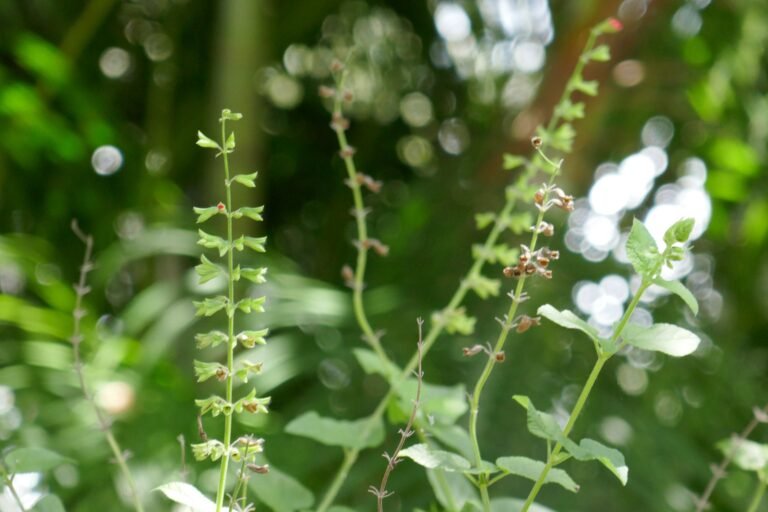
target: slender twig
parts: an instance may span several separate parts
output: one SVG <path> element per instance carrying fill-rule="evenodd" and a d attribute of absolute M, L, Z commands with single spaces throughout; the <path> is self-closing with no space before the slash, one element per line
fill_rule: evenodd
<path fill-rule="evenodd" d="M 504 205 L 498 213 L 497 218 L 472 265 L 462 279 L 436 322 L 432 323 L 424 339 L 423 354 L 425 356 L 443 332 L 446 326 L 444 318 L 461 306 L 474 281 L 480 276 L 499 238 L 508 227 L 505 221 L 514 209 L 522 195 L 519 191 L 528 189 L 532 180 L 543 167 L 544 163 L 535 158 L 527 164 L 515 183 L 506 188 Z M 399 377 L 390 382 L 390 388 L 371 415 L 360 433 L 360 438 L 366 438 L 383 415 L 389 402 L 396 392 L 399 383 L 410 376 L 417 366 L 418 355 L 414 354 L 408 362 Z M 333 503 L 357 458 L 361 449 L 353 448 L 346 452 L 341 465 L 317 508 L 317 512 L 326 512 Z M 583 71 L 584 64 L 582 59 L 594 46 L 596 38 L 591 35 L 582 52 L 580 59 L 565 89 L 561 100 L 555 107 L 546 130 L 551 133 L 563 122 L 564 105 L 574 90 L 574 78 Z"/>
<path fill-rule="evenodd" d="M 78 282 L 74 287 L 76 294 L 76 300 L 73 312 L 73 332 L 70 340 L 73 346 L 74 358 L 74 368 L 78 378 L 81 390 L 87 402 L 91 403 L 101 430 L 104 434 L 116 461 L 126 481 L 133 499 L 134 508 L 138 512 L 143 512 L 143 507 L 131 472 L 127 464 L 125 455 L 115 437 L 111 428 L 111 423 L 97 404 L 86 382 L 80 350 L 80 346 L 83 340 L 83 336 L 81 332 L 81 320 L 87 313 L 82 305 L 84 297 L 91 291 L 87 283 L 87 275 L 95 267 L 92 261 L 93 241 L 92 236 L 84 234 L 74 219 L 71 226 L 74 233 L 85 245 L 85 251 Z"/>
<path fill-rule="evenodd" d="M 380 335 L 373 330 L 367 316 L 364 304 L 363 295 L 368 251 L 372 248 L 385 255 L 388 249 L 377 240 L 369 238 L 366 217 L 368 212 L 365 207 L 362 192 L 362 184 L 366 181 L 373 190 L 378 190 L 380 184 L 368 177 L 358 173 L 354 159 L 354 148 L 349 145 L 346 135 L 349 123 L 343 114 L 343 102 L 350 97 L 348 92 L 344 90 L 346 72 L 343 68 L 343 64 L 334 62 L 336 90 L 331 92 L 334 96 L 334 101 L 331 126 L 337 137 L 339 148 L 339 153 L 344 163 L 347 174 L 346 183 L 352 191 L 354 205 L 352 213 L 355 218 L 357 237 L 355 244 L 358 251 L 355 268 L 352 278 L 347 284 L 353 289 L 353 307 L 356 320 L 362 330 L 364 339 L 373 349 L 382 361 L 386 363 L 390 362 L 381 344 Z"/>
<path fill-rule="evenodd" d="M 712 476 L 701 496 L 696 501 L 696 512 L 702 512 L 707 509 L 712 494 L 719 481 L 725 477 L 727 468 L 732 461 L 739 444 L 746 440 L 760 423 L 764 423 L 768 422 L 768 403 L 762 409 L 755 407 L 753 411 L 753 418 L 740 434 L 736 438 L 727 451 L 719 464 L 712 467 Z"/>
<path fill-rule="evenodd" d="M 10 492 L 17 504 L 19 508 L 20 512 L 26 512 L 26 510 L 21 499 L 13 485 L 13 475 L 9 475 L 4 473 L 3 478 L 5 485 L 10 491 Z"/>
<path fill-rule="evenodd" d="M 518 307 L 524 299 L 524 289 L 527 277 L 524 272 L 520 277 L 512 296 L 512 302 L 507 313 L 497 340 L 492 352 L 488 354 L 487 362 L 477 382 L 470 400 L 470 414 L 469 433 L 477 468 L 481 468 L 483 460 L 481 454 L 477 432 L 477 424 L 480 398 L 486 384 L 495 366 L 499 361 L 498 356 L 503 355 L 503 349 L 510 332 L 515 326 L 514 322 L 517 315 Z M 547 204 L 552 189 L 561 169 L 561 163 L 551 162 L 541 150 L 537 148 L 541 157 L 549 164 L 553 166 L 552 175 L 547 185 L 542 187 L 543 195 L 541 201 L 543 205 Z M 529 254 L 533 254 L 536 250 L 540 232 L 537 228 L 542 224 L 547 208 L 540 207 L 537 219 L 533 226 L 533 230 L 529 244 Z M 479 486 L 483 507 L 486 512 L 490 511 L 490 498 L 488 493 L 489 481 L 487 473 L 480 473 L 479 478 Z"/>
<path fill-rule="evenodd" d="M 370 486 L 369 491 L 377 497 L 377 508 L 378 512 L 384 512 L 383 500 L 394 494 L 386 489 L 387 483 L 391 473 L 400 461 L 399 455 L 406 442 L 415 432 L 413 428 L 420 405 L 421 394 L 423 385 L 422 354 L 423 344 L 422 328 L 423 326 L 423 319 L 419 318 L 417 321 L 419 334 L 417 346 L 417 357 L 418 365 L 415 374 L 417 385 L 416 393 L 411 413 L 405 428 L 400 430 L 400 440 L 394 452 L 390 455 L 385 452 L 384 456 L 387 461 L 387 465 L 384 473 L 378 488 L 374 486 Z"/>

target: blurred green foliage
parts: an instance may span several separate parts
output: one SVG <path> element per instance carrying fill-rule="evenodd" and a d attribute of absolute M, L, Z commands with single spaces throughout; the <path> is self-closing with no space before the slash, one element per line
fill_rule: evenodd
<path fill-rule="evenodd" d="M 191 270 L 198 255 L 191 204 L 216 204 L 215 171 L 193 146 L 197 127 L 211 126 L 223 105 L 243 112 L 250 122 L 238 131 L 240 173 L 257 169 L 266 184 L 250 202 L 266 204 L 265 225 L 270 242 L 267 324 L 274 333 L 268 346 L 258 350 L 266 370 L 256 381 L 259 392 L 274 397 L 270 415 L 244 425 L 263 438 L 276 484 L 256 483 L 267 506 L 275 506 L 277 484 L 309 502 L 309 491 L 319 496 L 340 461 L 339 451 L 284 432 L 284 425 L 311 409 L 349 421 L 366 415 L 386 390 L 385 381 L 360 369 L 352 349 L 362 346 L 338 269 L 353 258 L 351 204 L 324 102 L 315 95 L 333 50 L 360 43 L 358 84 L 371 86 L 354 105 L 350 137 L 361 169 L 386 184 L 381 194 L 371 199 L 369 220 L 377 237 L 391 246 L 389 257 L 372 262 L 366 295 L 373 324 L 386 330 L 383 345 L 396 362 L 410 358 L 415 342 L 414 319 L 443 306 L 471 261 L 471 245 L 478 242 L 473 214 L 495 209 L 510 173 L 501 170 L 503 152 L 526 151 L 533 128 L 548 117 L 591 23 L 614 13 L 604 2 L 550 2 L 555 34 L 543 69 L 530 80 L 537 95 L 525 104 L 504 103 L 502 74 L 463 75 L 434 57 L 439 39 L 433 16 L 438 0 L 346 2 L 327 0 L 193 2 L 182 0 L 7 0 L 0 3 L 0 288 L 0 387 L 0 445 L 48 447 L 77 462 L 57 467 L 44 480 L 71 511 L 129 510 L 127 497 L 72 371 L 71 311 L 82 248 L 68 228 L 73 217 L 96 238 L 97 253 L 84 327 L 87 374 L 114 416 L 114 432 L 127 451 L 150 511 L 170 508 L 151 488 L 184 475 L 209 493 L 215 486 L 215 465 L 183 463 L 177 436 L 197 441 L 194 400 L 208 393 L 193 377 L 194 333 L 207 328 L 195 319 L 191 301 L 204 295 Z M 695 252 L 705 256 L 715 292 L 698 321 L 686 314 L 682 303 L 670 302 L 658 315 L 690 324 L 714 346 L 701 356 L 666 366 L 661 358 L 642 368 L 616 363 L 598 385 L 583 418 L 582 435 L 598 438 L 617 424 L 630 434 L 621 448 L 631 469 L 628 487 L 622 488 L 589 464 L 568 469 L 583 488 L 577 496 L 552 488 L 541 501 L 556 510 L 690 511 L 690 495 L 702 490 L 719 455 L 714 443 L 747 423 L 752 406 L 767 402 L 768 212 L 766 163 L 768 148 L 768 6 L 760 0 L 689 1 L 651 3 L 628 18 L 612 49 L 615 59 L 590 71 L 608 87 L 588 102 L 588 117 L 578 122 L 575 155 L 567 160 L 568 191 L 580 196 L 588 191 L 595 166 L 635 151 L 645 121 L 664 114 L 676 132 L 668 152 L 672 170 L 690 155 L 705 160 L 713 214 L 707 234 L 696 242 Z M 519 392 L 558 414 L 570 408 L 589 367 L 589 349 L 553 326 L 543 326 L 512 342 L 483 399 L 481 437 L 493 455 L 541 456 L 541 446 L 530 444 L 523 415 L 510 398 Z M 481 362 L 461 358 L 461 347 L 494 338 L 504 303 L 471 298 L 466 309 L 479 319 L 474 336 L 452 335 L 440 341 L 424 363 L 430 382 L 452 386 L 471 384 Z M 564 250 L 556 279 L 530 289 L 536 302 L 572 308 L 571 290 L 576 281 L 629 271 L 611 258 L 594 264 Z M 388 510 L 412 510 L 435 502 L 426 475 L 406 461 L 393 473 Z M 355 510 L 373 510 L 374 500 L 365 490 L 379 478 L 385 463 L 376 448 L 365 452 L 339 498 Z M 429 97 L 435 119 L 446 120 L 462 147 L 458 154 L 444 150 L 436 123 L 404 122 L 398 109 L 404 95 L 416 104 Z M 715 493 L 712 506 L 719 511 L 744 510 L 752 489 L 751 475 L 733 470 Z M 94 172 L 93 153 L 105 144 L 117 147 L 123 163 L 111 175 Z M 485 26 L 476 2 L 464 1 L 478 40 L 498 29 Z M 507 479 L 493 489 L 500 495 L 525 496 L 527 481 Z M 627 373 L 648 378 L 643 392 L 627 395 L 620 381 Z M 639 63 L 639 83 L 621 77 L 616 64 Z M 682 9 L 695 10 L 701 26 L 686 25 Z M 301 72 L 291 72 L 296 50 L 303 56 Z M 396 438 L 397 426 L 387 426 L 387 447 Z M 236 60 L 223 58 L 228 48 L 240 49 Z M 758 429 L 754 440 L 765 443 L 767 432 Z M 284 473 L 303 483 L 297 489 Z M 675 180 L 671 169 L 660 180 Z"/>

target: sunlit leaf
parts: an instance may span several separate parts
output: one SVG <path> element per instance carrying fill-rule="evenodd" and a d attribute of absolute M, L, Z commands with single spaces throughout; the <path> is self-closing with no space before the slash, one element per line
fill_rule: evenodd
<path fill-rule="evenodd" d="M 446 451 L 434 449 L 425 444 L 416 444 L 405 449 L 400 452 L 400 457 L 409 459 L 426 468 L 433 469 L 439 469 L 450 472 L 461 472 L 470 469 L 471 465 L 469 461 L 460 455 Z"/>
<path fill-rule="evenodd" d="M 694 352 L 700 343 L 700 338 L 693 333 L 683 328 L 670 324 L 661 323 L 648 326 L 643 326 L 636 324 L 627 324 L 622 333 L 622 337 L 626 343 L 642 349 L 661 352 L 676 357 L 686 356 Z"/>
<path fill-rule="evenodd" d="M 156 490 L 162 492 L 166 497 L 175 502 L 185 506 L 191 508 L 193 512 L 214 512 L 216 509 L 216 504 L 204 495 L 195 487 L 184 482 L 173 482 L 159 486 Z M 221 509 L 228 511 L 228 506 Z"/>
<path fill-rule="evenodd" d="M 698 302 L 694 295 L 678 280 L 668 281 L 658 277 L 653 282 L 655 284 L 664 288 L 680 297 L 696 316 L 698 314 L 699 308 Z"/>
<path fill-rule="evenodd" d="M 511 474 L 531 480 L 535 482 L 541 474 L 546 464 L 542 462 L 525 457 L 512 456 L 508 457 L 502 457 L 496 460 L 496 465 L 503 470 Z M 544 482 L 557 484 L 572 492 L 577 492 L 580 488 L 565 471 L 557 468 L 553 468 L 549 472 Z"/>
<path fill-rule="evenodd" d="M 659 254 L 658 247 L 653 237 L 642 222 L 635 218 L 626 245 L 626 253 L 636 272 L 642 276 L 647 277 L 651 277 L 659 262 Z"/>
<path fill-rule="evenodd" d="M 270 465 L 268 474 L 257 475 L 249 479 L 249 487 L 259 499 L 272 510 L 290 512 L 309 509 L 314 505 L 315 499 L 311 491 L 295 478 Z"/>
<path fill-rule="evenodd" d="M 43 448 L 33 447 L 16 448 L 5 454 L 3 458 L 4 464 L 10 474 L 48 471 L 66 463 L 72 463 L 73 461 L 54 452 Z"/>
<path fill-rule="evenodd" d="M 285 432 L 291 434 L 309 438 L 324 444 L 332 446 L 338 446 L 355 449 L 360 449 L 379 445 L 384 439 L 384 425 L 380 418 L 373 420 L 367 418 L 351 421 L 320 417 L 316 412 L 312 411 L 303 414 L 289 423 L 285 428 Z M 363 438 L 362 433 L 368 431 L 367 435 Z"/>

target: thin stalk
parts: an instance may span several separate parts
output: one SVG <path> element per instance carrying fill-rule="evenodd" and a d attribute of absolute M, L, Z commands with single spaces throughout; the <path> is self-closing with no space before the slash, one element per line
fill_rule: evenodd
<path fill-rule="evenodd" d="M 365 310 L 363 296 L 365 273 L 367 265 L 367 256 L 370 249 L 367 228 L 365 207 L 355 162 L 353 157 L 354 149 L 349 145 L 346 135 L 346 122 L 343 117 L 343 101 L 344 93 L 343 88 L 346 74 L 343 72 L 337 84 L 336 98 L 334 104 L 332 126 L 337 138 L 341 156 L 344 162 L 347 173 L 347 183 L 352 191 L 357 234 L 357 256 L 352 287 L 353 291 L 353 308 L 356 320 L 363 332 L 363 336 L 383 362 L 389 363 L 390 361 L 383 349 L 379 337 L 374 331 L 370 324 Z"/>
<path fill-rule="evenodd" d="M 225 174 L 227 221 L 227 239 L 229 246 L 227 262 L 228 274 L 228 307 L 232 313 L 228 315 L 227 369 L 226 388 L 226 403 L 232 403 L 234 374 L 234 351 L 235 347 L 234 324 L 235 309 L 233 307 L 234 303 L 234 284 L 233 275 L 234 271 L 233 250 L 232 199 L 228 155 L 226 148 L 226 120 L 222 116 L 221 129 L 222 150 Z M 226 491 L 226 483 L 230 451 L 232 428 L 232 414 L 225 414 L 224 438 L 223 443 L 226 448 L 226 453 L 221 457 L 221 462 L 216 504 L 216 512 L 221 512 Z"/>
<path fill-rule="evenodd" d="M 443 313 L 453 311 L 461 305 L 470 287 L 470 283 L 479 276 L 488 260 L 486 256 L 495 245 L 499 237 L 508 228 L 503 222 L 496 220 L 485 241 L 480 256 L 476 259 L 443 309 Z M 594 46 L 598 33 L 592 30 L 577 64 L 559 102 L 555 107 L 546 131 L 552 132 L 562 120 L 562 106 L 573 92 L 575 78 L 581 74 L 587 61 L 581 57 L 589 53 Z M 316 512 L 325 512 L 333 503 L 351 468 L 356 462 L 360 449 L 355 447 L 347 452 L 332 482 L 318 507 Z M 397 388 L 416 368 L 418 355 L 414 353 L 397 379 L 390 383 L 391 387 L 379 403 L 361 432 L 361 436 L 367 436 L 386 410 L 386 406 Z M 432 322 L 424 341 L 423 354 L 425 357 L 445 328 L 445 321 Z M 538 161 L 529 162 L 514 188 L 518 190 L 525 190 L 541 166 Z M 506 219 L 515 208 L 519 194 L 507 192 L 505 203 L 498 215 L 498 219 Z M 339 138 L 339 142 L 346 141 L 346 136 Z M 347 166 L 348 175 L 351 169 Z"/>
<path fill-rule="evenodd" d="M 423 383 L 422 356 L 423 341 L 422 332 L 423 320 L 419 317 L 418 322 L 419 337 L 417 345 L 418 367 L 416 375 L 417 381 L 417 389 L 410 416 L 405 428 L 400 431 L 400 439 L 396 448 L 391 456 L 385 455 L 387 459 L 387 465 L 384 473 L 378 488 L 372 485 L 370 491 L 377 497 L 377 508 L 378 512 L 384 512 L 383 500 L 392 494 L 386 488 L 388 480 L 398 461 L 398 457 L 408 438 L 412 436 L 414 432 L 413 428 L 419 408 Z"/>
<path fill-rule="evenodd" d="M 116 462 L 129 488 L 135 510 L 139 512 L 143 512 L 143 506 L 132 474 L 127 464 L 124 453 L 116 439 L 111 428 L 111 423 L 96 403 L 92 394 L 86 382 L 80 348 L 83 338 L 81 331 L 81 321 L 86 313 L 82 305 L 84 297 L 90 290 L 87 284 L 87 275 L 94 267 L 92 262 L 93 240 L 92 236 L 84 234 L 80 229 L 77 222 L 73 220 L 71 227 L 76 236 L 85 244 L 85 251 L 78 282 L 75 286 L 76 297 L 75 306 L 73 310 L 73 332 L 70 340 L 73 346 L 74 360 L 74 368 L 77 375 L 80 387 L 85 399 L 91 406 L 94 411 L 100 429 L 104 434 Z"/>
<path fill-rule="evenodd" d="M 13 477 L 8 475 L 4 475 L 4 478 L 6 486 L 10 491 L 20 510 L 20 512 L 27 512 L 18 494 L 13 485 Z"/>
<path fill-rule="evenodd" d="M 759 507 L 767 488 L 768 484 L 765 480 L 759 478 L 759 482 L 751 501 L 749 506 L 746 512 L 757 512 Z"/>
<path fill-rule="evenodd" d="M 761 409 L 755 407 L 753 417 L 751 421 L 737 437 L 737 442 L 733 444 L 731 449 L 725 455 L 720 464 L 713 469 L 713 474 L 700 498 L 696 502 L 696 512 L 703 512 L 708 506 L 712 494 L 717 484 L 725 475 L 725 471 L 732 461 L 736 451 L 736 444 L 747 439 L 759 424 L 765 421 L 760 420 L 768 414 L 768 403 Z"/>
<path fill-rule="evenodd" d="M 482 457 L 477 432 L 477 425 L 480 399 L 485 386 L 497 362 L 496 355 L 502 352 L 517 313 L 523 294 L 527 277 L 524 273 L 519 279 L 508 311 L 500 333 L 495 345 L 475 386 L 470 403 L 470 416 L 469 433 L 475 458 L 476 467 L 482 467 Z M 487 474 L 479 474 L 479 486 L 485 512 L 490 512 L 490 499 L 488 494 L 489 480 Z M 539 232 L 537 228 L 544 221 L 545 208 L 541 208 L 535 223 L 529 246 L 531 254 L 535 251 L 538 241 Z M 550 190 L 559 174 L 560 166 L 548 160 L 544 155 L 540 153 L 547 163 L 554 166 L 554 171 L 546 187 L 542 203 L 546 204 Z"/>
<path fill-rule="evenodd" d="M 617 351 L 613 351 L 605 353 L 600 352 L 591 372 L 579 396 L 563 432 L 565 437 L 569 436 L 577 421 L 605 364 Z M 557 457 L 563 449 L 562 443 L 557 442 L 548 457 L 547 463 L 536 481 L 527 498 L 521 512 L 527 512 L 531 506 L 545 482 L 550 471 L 558 462 Z M 614 346 L 638 304 L 644 292 L 650 285 L 650 281 L 644 280 L 637 291 L 610 339 L 609 346 Z"/>

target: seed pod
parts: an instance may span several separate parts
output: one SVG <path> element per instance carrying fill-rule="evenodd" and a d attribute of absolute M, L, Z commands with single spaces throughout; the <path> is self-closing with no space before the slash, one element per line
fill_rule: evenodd
<path fill-rule="evenodd" d="M 500 363 L 505 361 L 505 352 L 503 351 L 501 351 L 494 354 L 495 361 Z"/>

